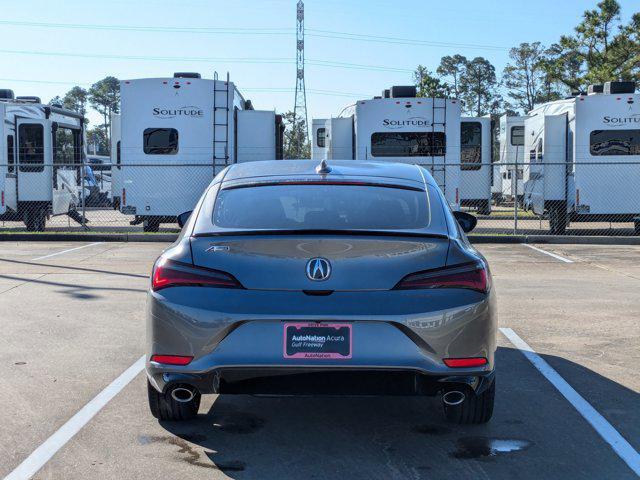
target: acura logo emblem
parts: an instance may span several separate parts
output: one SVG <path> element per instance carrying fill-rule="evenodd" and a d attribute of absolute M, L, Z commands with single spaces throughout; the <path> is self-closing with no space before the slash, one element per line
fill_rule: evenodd
<path fill-rule="evenodd" d="M 306 272 L 307 276 L 310 280 L 317 281 L 321 281 L 325 280 L 330 276 L 331 268 L 329 261 L 323 258 L 312 258 L 314 259 L 309 260 L 306 266 Z"/>

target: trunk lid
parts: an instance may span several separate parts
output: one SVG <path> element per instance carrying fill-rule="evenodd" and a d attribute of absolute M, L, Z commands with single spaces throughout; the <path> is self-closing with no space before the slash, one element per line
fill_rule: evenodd
<path fill-rule="evenodd" d="M 223 271 L 232 274 L 246 289 L 285 290 L 327 290 L 334 291 L 387 290 L 392 288 L 406 275 L 419 271 L 445 266 L 450 240 L 442 238 L 377 235 L 255 235 L 244 235 L 201 237 L 192 237 L 191 242 L 193 260 L 195 265 Z M 324 281 L 312 280 L 307 276 L 307 265 L 310 260 L 319 257 L 327 260 L 330 265 L 330 274 Z"/>

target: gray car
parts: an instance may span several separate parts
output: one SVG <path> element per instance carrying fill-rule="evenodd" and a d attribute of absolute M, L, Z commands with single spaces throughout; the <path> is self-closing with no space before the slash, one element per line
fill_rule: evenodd
<path fill-rule="evenodd" d="M 303 395 L 326 394 L 441 395 L 446 418 L 457 423 L 482 423 L 491 419 L 495 395 L 494 358 L 496 347 L 495 298 L 487 262 L 468 242 L 464 232 L 476 226 L 473 215 L 452 211 L 428 171 L 415 165 L 350 161 L 315 162 L 303 160 L 256 162 L 232 165 L 216 176 L 193 211 L 179 216 L 183 227 L 179 239 L 159 257 L 154 266 L 147 307 L 147 354 L 148 397 L 152 415 L 163 420 L 182 420 L 196 416 L 202 394 L 272 394 Z"/>

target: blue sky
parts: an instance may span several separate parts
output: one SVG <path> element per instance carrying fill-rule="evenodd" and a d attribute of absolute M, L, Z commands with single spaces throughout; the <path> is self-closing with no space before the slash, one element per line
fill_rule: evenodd
<path fill-rule="evenodd" d="M 1 11 L 0 88 L 11 88 L 19 95 L 37 95 L 47 100 L 57 94 L 62 94 L 76 83 L 85 86 L 107 75 L 125 78 L 170 76 L 174 71 L 196 71 L 211 79 L 215 69 L 223 75 L 228 71 L 240 90 L 259 108 L 285 111 L 292 108 L 295 82 L 295 0 L 248 0 L 244 1 L 182 0 L 59 0 L 0 0 Z M 485 56 L 501 71 L 508 60 L 508 49 L 521 42 L 542 41 L 545 45 L 556 41 L 561 34 L 571 32 L 585 9 L 595 7 L 596 0 L 482 0 L 417 1 L 351 0 L 307 0 L 305 4 L 306 30 L 306 80 L 309 115 L 316 117 L 335 115 L 345 106 L 360 98 L 374 95 L 388 85 L 411 83 L 411 71 L 420 63 L 435 71 L 441 56 L 459 53 L 470 57 Z M 400 41 L 354 40 L 350 34 L 418 40 L 418 44 L 404 44 Z M 624 21 L 640 8 L 636 0 L 620 0 Z M 50 26 L 15 25 L 20 22 L 46 23 Z M 50 24 L 74 24 L 74 29 Z"/>

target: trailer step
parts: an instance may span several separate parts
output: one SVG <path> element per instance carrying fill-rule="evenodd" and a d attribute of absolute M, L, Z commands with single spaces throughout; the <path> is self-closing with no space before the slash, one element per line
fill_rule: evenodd
<path fill-rule="evenodd" d="M 83 225 L 90 222 L 90 221 L 76 210 L 72 210 L 67 213 L 67 214 L 71 219 L 78 223 Z"/>

